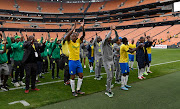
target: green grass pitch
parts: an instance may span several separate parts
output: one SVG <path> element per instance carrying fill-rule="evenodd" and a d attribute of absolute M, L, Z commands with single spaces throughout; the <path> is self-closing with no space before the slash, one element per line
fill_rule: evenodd
<path fill-rule="evenodd" d="M 71 91 L 70 86 L 64 86 L 63 82 L 57 82 L 55 83 L 37 86 L 37 88 L 41 89 L 41 90 L 37 92 L 31 90 L 29 94 L 25 94 L 23 89 L 12 90 L 8 92 L 0 92 L 0 109 L 15 109 L 34 108 L 43 106 L 68 100 L 75 100 L 78 98 L 73 97 Z M 178 49 L 153 49 L 152 52 L 152 65 L 162 63 L 179 60 L 180 58 L 180 50 Z M 102 79 L 103 80 L 99 81 L 94 80 L 94 76 L 89 76 L 91 77 L 84 78 L 81 90 L 86 92 L 84 96 L 99 92 L 103 92 L 102 96 L 108 97 L 104 94 L 106 81 L 106 75 L 104 74 Z M 176 62 L 170 63 L 159 65 L 158 65 L 151 67 L 151 71 L 154 72 L 148 76 L 146 76 L 148 80 L 149 79 L 172 73 L 174 73 L 180 70 L 179 63 L 180 65 L 180 61 Z M 60 73 L 61 79 L 56 79 L 52 80 L 51 77 L 51 70 L 49 74 L 44 74 L 45 78 L 46 79 L 40 79 L 41 83 L 44 83 L 54 81 L 63 80 L 63 71 L 60 71 Z M 129 83 L 134 83 L 142 81 L 137 79 L 137 69 L 134 69 L 136 70 L 130 71 Z M 25 107 L 21 104 L 19 103 L 11 105 L 7 104 L 14 101 L 18 101 L 20 100 L 24 100 L 31 104 L 30 105 L 30 106 Z M 84 69 L 84 76 L 94 75 L 94 73 L 89 73 L 89 68 L 85 68 L 87 69 Z M 10 78 L 8 82 L 10 86 L 10 88 L 14 88 L 14 87 L 10 82 Z M 119 88 L 121 86 L 116 84 L 115 83 L 115 88 Z M 103 73 L 105 73 L 105 71 L 103 67 L 102 72 Z M 136 63 L 135 61 L 134 67 L 137 67 Z M 79 100 L 82 97 L 78 97 Z M 87 65 L 88 67 L 88 61 L 87 63 L 86 61 Z M 114 81 L 113 79 L 113 83 L 114 85 Z M 142 80 L 145 81 L 147 80 Z"/>

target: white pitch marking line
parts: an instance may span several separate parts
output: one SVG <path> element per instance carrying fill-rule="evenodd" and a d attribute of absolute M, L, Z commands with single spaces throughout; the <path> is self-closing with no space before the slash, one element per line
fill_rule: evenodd
<path fill-rule="evenodd" d="M 9 104 L 10 105 L 18 103 L 21 103 L 25 106 L 30 106 L 30 105 L 27 101 L 23 100 L 19 100 L 21 101 L 15 101 L 7 104 Z"/>
<path fill-rule="evenodd" d="M 47 82 L 43 83 L 37 84 L 35 85 L 38 86 L 49 84 L 60 82 L 63 82 L 65 80 L 60 80 L 56 81 Z M 173 61 L 162 63 L 150 65 L 152 66 L 156 66 L 170 63 L 179 62 L 180 60 L 175 60 L 177 61 Z M 19 87 L 15 88 L 11 88 L 8 90 L 13 90 L 22 89 L 25 87 Z M 89 75 L 87 76 L 82 77 L 85 78 L 96 76 L 94 75 Z M 101 73 L 101 75 L 105 75 L 107 73 Z M 5 91 L 0 91 L 0 92 L 4 92 Z M 136 67 L 135 69 L 137 69 Z M 77 78 L 76 77 L 76 79 L 77 79 Z"/>

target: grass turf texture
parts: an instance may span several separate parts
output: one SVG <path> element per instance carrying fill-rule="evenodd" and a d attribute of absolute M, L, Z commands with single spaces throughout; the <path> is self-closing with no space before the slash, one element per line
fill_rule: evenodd
<path fill-rule="evenodd" d="M 177 84 L 180 84 L 179 77 L 180 79 L 180 72 L 176 72 L 170 74 L 155 78 L 152 78 L 145 81 L 135 82 L 137 83 L 132 83 L 132 88 L 129 89 L 129 91 L 120 91 L 119 87 L 117 87 L 112 90 L 115 94 L 113 98 L 109 98 L 102 92 L 95 93 L 87 96 L 80 97 L 75 100 L 73 99 L 65 101 L 64 101 L 50 105 L 44 106 L 37 109 L 179 109 L 180 107 L 179 103 L 180 101 L 180 94 L 178 90 L 180 90 L 180 87 L 177 87 Z"/>
<path fill-rule="evenodd" d="M 41 90 L 37 92 L 30 91 L 30 93 L 29 94 L 25 94 L 23 89 L 14 90 L 7 92 L 0 92 L 0 107 L 1 109 L 10 108 L 8 109 L 15 108 L 19 109 L 22 108 L 32 108 L 39 107 L 50 104 L 74 98 L 76 98 L 72 96 L 70 86 L 64 86 L 63 82 L 59 83 L 56 83 L 39 86 L 36 87 L 41 89 Z M 169 49 L 165 50 L 159 49 L 153 49 L 152 52 L 152 64 L 164 63 L 165 62 L 174 61 L 180 59 L 180 54 L 179 56 L 180 50 L 178 49 Z M 103 80 L 99 81 L 94 80 L 94 77 L 84 78 L 83 83 L 81 90 L 86 92 L 86 95 L 102 91 L 106 90 L 105 89 L 106 79 L 106 75 L 103 75 Z M 151 71 L 155 72 L 146 77 L 148 79 L 160 76 L 167 74 L 176 72 L 180 70 L 179 66 L 180 62 L 174 62 L 176 63 L 172 63 L 156 66 L 151 67 Z M 134 71 L 130 71 L 129 83 L 132 83 L 142 81 L 137 79 L 137 70 L 132 70 Z M 25 100 L 31 104 L 30 106 L 26 107 L 25 107 L 21 104 L 8 105 L 8 103 L 15 101 L 19 101 L 20 100 Z M 57 81 L 58 79 L 51 80 L 51 71 L 49 74 L 45 74 L 45 79 L 40 79 L 41 83 L 53 81 Z M 84 70 L 84 76 L 93 75 L 95 74 L 93 73 L 89 73 L 89 69 L 87 68 L 85 69 Z M 61 79 L 63 79 L 63 73 L 61 70 L 60 73 Z M 10 82 L 10 78 L 8 82 L 10 86 L 10 88 L 14 88 L 13 87 Z M 103 67 L 102 72 L 102 73 L 106 73 Z M 117 85 L 119 88 L 119 85 L 115 84 L 115 88 Z M 134 66 L 138 66 L 136 64 L 136 62 Z M 114 79 L 113 82 L 114 84 Z"/>

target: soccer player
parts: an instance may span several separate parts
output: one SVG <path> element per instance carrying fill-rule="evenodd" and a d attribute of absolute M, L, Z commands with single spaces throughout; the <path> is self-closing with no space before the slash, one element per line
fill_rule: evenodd
<path fill-rule="evenodd" d="M 94 46 L 92 44 L 93 40 L 92 39 L 87 47 L 88 53 L 89 65 L 90 69 L 90 73 L 95 72 L 93 70 L 94 56 Z"/>
<path fill-rule="evenodd" d="M 145 69 L 145 73 L 147 76 L 147 73 L 153 73 L 150 71 L 151 59 L 151 47 L 147 47 L 146 49 L 147 51 L 149 62 L 149 66 L 146 66 L 147 70 L 147 72 Z M 150 40 L 150 36 L 149 36 L 146 37 L 148 42 Z M 156 43 L 156 38 L 155 40 L 152 41 L 155 42 L 153 45 L 154 47 Z"/>
<path fill-rule="evenodd" d="M 132 70 L 133 70 L 134 60 L 134 58 L 135 52 L 131 53 L 128 54 L 129 58 L 129 66 L 131 69 Z M 130 45 L 129 43 L 129 48 L 133 48 L 132 49 L 136 48 L 136 45 L 134 44 L 134 40 L 133 38 Z"/>
<path fill-rule="evenodd" d="M 86 68 L 86 58 L 88 53 L 87 48 L 87 43 L 85 39 L 82 44 L 81 42 L 81 45 L 83 53 L 84 64 L 84 68 Z"/>
<path fill-rule="evenodd" d="M 133 49 L 129 48 L 128 41 L 126 37 L 125 36 L 122 40 L 123 43 L 120 48 L 120 58 L 119 62 L 121 69 L 122 76 L 121 77 L 121 89 L 124 90 L 129 90 L 127 89 L 132 87 L 128 85 L 127 85 L 129 74 L 130 70 L 129 72 L 128 57 L 128 52 L 132 53 L 133 52 L 135 51 L 140 47 L 144 45 L 139 45 L 138 47 Z"/>
<path fill-rule="evenodd" d="M 112 85 L 111 87 L 111 85 L 113 76 L 113 64 L 114 66 L 113 57 L 113 51 L 112 44 L 118 40 L 119 36 L 117 35 L 116 28 L 115 26 L 111 26 L 110 29 L 111 29 L 107 36 L 105 38 L 102 42 L 102 54 L 104 67 L 107 74 L 107 77 L 106 90 L 105 94 L 109 97 L 113 97 L 113 93 L 114 94 L 111 90 Z M 112 30 L 114 30 L 116 34 L 116 36 L 113 40 L 111 37 Z"/>
<path fill-rule="evenodd" d="M 14 64 L 15 74 L 15 82 L 14 86 L 19 87 L 21 84 L 22 86 L 26 84 L 22 81 L 24 74 L 24 66 L 22 62 L 23 57 L 24 53 L 23 42 L 24 44 L 23 37 L 21 37 L 17 35 L 15 37 L 15 44 L 14 42 L 11 46 L 13 53 Z M 20 81 L 18 81 L 18 78 L 20 74 Z"/>
<path fill-rule="evenodd" d="M 120 50 L 121 42 L 122 38 L 120 36 L 119 38 L 116 42 L 116 43 L 113 44 L 113 48 L 114 54 L 113 52 L 114 56 L 114 62 L 115 64 L 114 63 L 115 67 L 115 83 L 120 84 L 121 76 L 121 72 L 119 64 L 120 54 Z"/>
<path fill-rule="evenodd" d="M 83 31 L 83 35 L 79 38 L 78 39 L 78 34 L 74 32 L 72 31 L 74 31 L 76 27 L 76 22 L 73 28 L 67 35 L 65 38 L 65 39 L 68 43 L 69 53 L 69 72 L 71 76 L 70 82 L 72 91 L 72 95 L 74 96 L 78 96 L 78 94 L 85 94 L 85 92 L 82 92 L 80 89 L 82 84 L 83 78 L 83 70 L 80 60 L 80 44 L 83 40 L 85 36 L 84 24 L 84 20 L 82 24 L 81 24 Z M 79 77 L 78 80 L 77 85 L 77 89 L 75 92 L 75 76 L 77 73 Z"/>
<path fill-rule="evenodd" d="M 92 44 L 93 46 L 94 44 L 94 50 L 95 64 L 95 78 L 93 79 L 97 80 L 101 80 L 102 76 L 100 74 L 101 72 L 102 62 L 103 64 L 102 57 L 101 49 L 102 45 L 102 39 L 99 35 L 98 37 L 96 32 L 96 37 Z"/>
<path fill-rule="evenodd" d="M 55 40 L 52 44 L 52 62 L 53 60 L 52 69 L 52 79 L 54 79 L 54 74 L 55 64 L 56 62 L 57 68 L 56 66 L 57 70 L 56 68 L 57 73 L 56 78 L 60 79 L 59 73 L 59 69 L 60 55 L 61 43 L 60 45 L 61 41 L 59 40 L 58 39 L 58 34 Z"/>
<path fill-rule="evenodd" d="M 139 71 L 138 74 L 139 72 L 138 77 L 138 79 L 143 80 L 141 79 L 145 79 L 145 76 L 144 78 L 143 74 L 145 71 L 145 66 L 148 65 L 149 65 L 149 61 L 147 52 L 146 48 L 147 50 L 147 47 L 151 47 L 152 46 L 152 42 L 150 38 L 147 42 L 145 42 L 145 38 L 143 37 L 142 36 L 139 40 L 139 42 L 137 42 L 136 46 L 143 45 L 145 46 L 139 48 L 136 52 L 136 59 L 138 63 L 138 67 Z"/>

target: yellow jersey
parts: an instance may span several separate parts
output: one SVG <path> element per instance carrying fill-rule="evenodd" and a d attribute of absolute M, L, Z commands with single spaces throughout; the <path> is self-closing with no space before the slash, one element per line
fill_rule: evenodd
<path fill-rule="evenodd" d="M 94 57 L 94 46 L 91 46 L 91 57 Z"/>
<path fill-rule="evenodd" d="M 64 44 L 63 45 L 63 41 L 61 42 L 62 48 L 62 53 L 60 50 L 60 54 L 62 54 L 63 51 L 63 55 L 64 54 L 68 57 L 69 57 L 69 53 L 68 42 L 66 40 Z"/>
<path fill-rule="evenodd" d="M 136 45 L 134 44 L 129 44 L 129 48 L 133 48 L 132 49 L 136 48 Z M 136 53 L 134 52 L 132 53 L 128 53 L 134 55 Z"/>
<path fill-rule="evenodd" d="M 69 60 L 75 60 L 73 61 L 80 60 L 80 46 L 81 40 L 79 39 L 77 39 L 75 43 L 71 40 L 68 42 L 69 54 Z"/>
<path fill-rule="evenodd" d="M 129 49 L 129 45 L 122 44 L 120 48 L 120 58 L 119 63 L 127 63 L 128 61 L 128 52 L 127 52 Z"/>
<path fill-rule="evenodd" d="M 151 47 L 147 47 L 146 49 L 148 54 L 151 54 Z"/>

